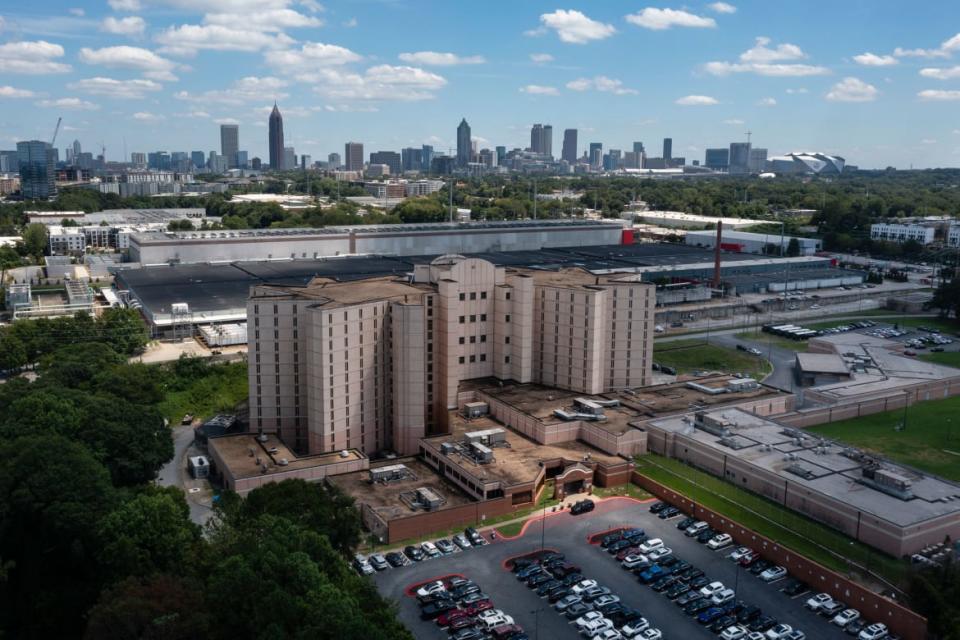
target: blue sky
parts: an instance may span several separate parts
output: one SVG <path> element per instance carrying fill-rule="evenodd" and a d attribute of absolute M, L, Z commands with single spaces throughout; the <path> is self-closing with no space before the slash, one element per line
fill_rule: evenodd
<path fill-rule="evenodd" d="M 366 152 L 430 144 L 443 151 L 455 144 L 455 126 L 465 116 L 481 146 L 527 146 L 532 122 L 553 124 L 557 154 L 564 127 L 578 127 L 581 153 L 591 140 L 622 150 L 642 140 L 651 155 L 659 154 L 662 137 L 673 136 L 674 154 L 702 160 L 704 148 L 744 139 L 749 129 L 753 142 L 774 154 L 804 149 L 839 154 L 861 167 L 960 166 L 960 2 L 869 0 L 774 2 L 768 0 L 663 4 L 612 1 L 575 4 L 531 1 L 431 2 L 408 0 L 73 0 L 12 3 L 0 2 L 0 148 L 10 148 L 17 139 L 50 137 L 58 115 L 64 118 L 58 147 L 78 138 L 86 150 L 96 151 L 103 142 L 109 159 L 120 159 L 124 151 L 219 149 L 219 122 L 240 122 L 241 149 L 265 157 L 267 112 L 276 98 L 284 115 L 288 143 L 319 160 L 348 140 L 363 141 Z"/>

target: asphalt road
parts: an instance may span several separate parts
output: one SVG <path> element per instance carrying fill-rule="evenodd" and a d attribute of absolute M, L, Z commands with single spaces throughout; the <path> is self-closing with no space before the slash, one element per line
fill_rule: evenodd
<path fill-rule="evenodd" d="M 731 549 L 713 551 L 684 536 L 676 527 L 677 518 L 663 522 L 648 511 L 650 505 L 616 497 L 600 503 L 596 511 L 586 516 L 572 516 L 567 512 L 548 515 L 546 519 L 534 521 L 521 537 L 497 541 L 490 545 L 396 569 L 388 569 L 373 577 L 382 595 L 398 601 L 400 619 L 421 639 L 440 639 L 448 636 L 432 622 L 421 621 L 415 598 L 404 595 L 406 587 L 448 574 L 460 574 L 477 582 L 497 607 L 514 617 L 533 639 L 578 638 L 575 628 L 543 599 L 518 581 L 502 566 L 506 559 L 541 549 L 541 536 L 545 547 L 562 551 L 569 561 L 582 567 L 585 575 L 608 587 L 628 605 L 639 609 L 650 622 L 664 632 L 665 638 L 704 639 L 717 637 L 681 612 L 673 602 L 640 583 L 602 549 L 586 542 L 591 534 L 622 526 L 639 526 L 652 537 L 661 537 L 677 556 L 704 570 L 708 578 L 721 581 L 737 591 L 739 599 L 762 608 L 765 613 L 806 632 L 808 639 L 838 640 L 848 637 L 827 620 L 804 609 L 805 595 L 791 599 L 779 591 L 786 580 L 768 584 L 736 567 L 726 556 Z"/>
<path fill-rule="evenodd" d="M 187 457 L 192 447 L 193 441 L 193 427 L 179 425 L 172 428 L 175 450 L 173 459 L 162 467 L 158 474 L 157 483 L 161 486 L 177 486 L 185 491 L 187 503 L 189 507 L 191 520 L 196 523 L 202 525 L 208 521 L 212 514 L 211 508 L 195 501 L 189 491 L 191 485 L 203 484 L 189 478 L 187 467 Z"/>

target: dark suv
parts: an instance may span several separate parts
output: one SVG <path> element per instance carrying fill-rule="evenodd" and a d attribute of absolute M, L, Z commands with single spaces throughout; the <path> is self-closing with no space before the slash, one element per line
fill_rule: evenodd
<path fill-rule="evenodd" d="M 595 507 L 595 503 L 591 500 L 585 499 L 575 503 L 571 508 L 569 512 L 573 515 L 578 515 L 592 511 Z"/>

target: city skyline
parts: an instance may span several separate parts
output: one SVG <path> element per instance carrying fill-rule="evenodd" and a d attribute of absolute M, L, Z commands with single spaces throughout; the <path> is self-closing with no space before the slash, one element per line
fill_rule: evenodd
<path fill-rule="evenodd" d="M 863 168 L 960 165 L 960 131 L 952 120 L 960 95 L 960 38 L 957 6 L 942 1 L 904 8 L 891 3 L 835 7 L 828 20 L 816 19 L 802 7 L 769 7 L 753 2 L 699 4 L 673 8 L 584 6 L 563 9 L 547 3 L 531 3 L 487 13 L 429 3 L 389 2 L 365 5 L 284 0 L 209 0 L 190 4 L 176 0 L 45 3 L 43 10 L 0 13 L 0 127 L 6 134 L 0 148 L 12 148 L 17 140 L 48 139 L 58 116 L 64 117 L 63 142 L 77 138 L 86 149 L 105 145 L 110 161 L 155 149 L 217 149 L 220 124 L 239 124 L 243 130 L 241 147 L 252 157 L 268 158 L 266 119 L 276 99 L 285 117 L 285 142 L 299 153 L 321 158 L 342 149 L 346 140 L 359 140 L 372 150 L 396 150 L 428 144 L 444 154 L 456 148 L 455 123 L 466 117 L 479 147 L 528 148 L 533 122 L 579 131 L 578 157 L 593 140 L 609 148 L 629 148 L 633 141 L 675 140 L 674 155 L 702 159 L 707 148 L 723 147 L 753 131 L 755 144 L 775 154 L 810 150 L 841 155 Z M 398 38 L 396 22 L 428 26 L 434 34 L 420 46 Z M 460 38 L 467 25 L 473 33 L 498 33 L 495 47 L 482 38 Z M 551 143 L 559 150 L 562 139 L 554 134 Z"/>

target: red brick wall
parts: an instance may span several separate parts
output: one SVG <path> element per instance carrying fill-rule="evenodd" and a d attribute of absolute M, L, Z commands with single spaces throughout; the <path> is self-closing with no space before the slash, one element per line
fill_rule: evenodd
<path fill-rule="evenodd" d="M 386 542 L 391 543 L 423 535 L 428 532 L 445 530 L 457 526 L 482 525 L 484 519 L 499 516 L 530 505 L 529 503 L 513 506 L 509 497 L 467 504 L 434 512 L 422 513 L 403 518 L 393 519 L 388 522 L 388 532 Z"/>
<path fill-rule="evenodd" d="M 737 544 L 750 547 L 759 552 L 764 559 L 783 566 L 794 576 L 809 584 L 813 590 L 825 592 L 860 611 L 869 622 L 882 622 L 905 640 L 925 640 L 927 633 L 927 622 L 924 617 L 876 593 L 815 562 L 782 547 L 773 540 L 752 531 L 711 510 L 693 502 L 684 496 L 639 473 L 634 473 L 631 479 L 634 483 L 660 498 L 709 523 L 711 527 L 731 535 Z"/>

